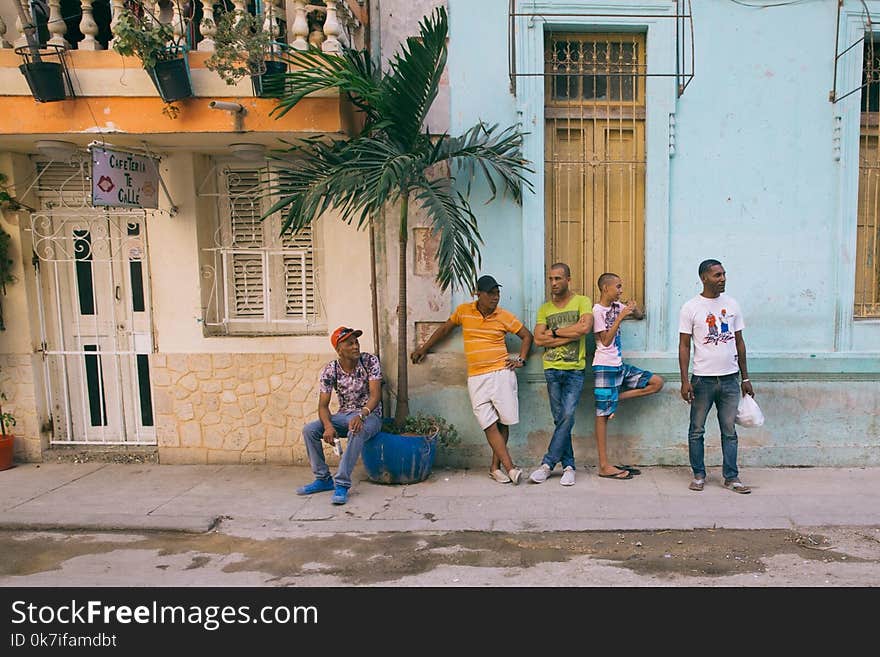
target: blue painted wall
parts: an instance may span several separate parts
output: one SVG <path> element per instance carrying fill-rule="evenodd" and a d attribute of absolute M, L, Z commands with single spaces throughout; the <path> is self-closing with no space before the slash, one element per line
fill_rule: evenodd
<path fill-rule="evenodd" d="M 864 34 L 863 3 L 846 0 L 839 25 L 836 0 L 818 0 L 777 7 L 749 8 L 727 0 L 699 0 L 693 3 L 694 76 L 681 98 L 676 95 L 674 77 L 648 77 L 646 239 L 646 321 L 625 323 L 623 338 L 626 360 L 664 375 L 668 385 L 657 397 L 625 402 L 609 436 L 611 458 L 642 463 L 686 464 L 687 407 L 678 394 L 677 321 L 680 305 L 701 290 L 696 270 L 702 258 L 721 259 L 728 272 L 727 292 L 739 300 L 745 314 L 750 373 L 768 422 L 759 430 L 740 430 L 740 460 L 742 465 L 879 465 L 880 457 L 880 320 L 855 321 L 852 316 L 858 168 L 859 93 L 837 103 L 829 102 L 835 70 L 835 37 L 842 50 Z M 534 193 L 519 207 L 507 201 L 483 206 L 478 195 L 472 196 L 486 244 L 483 269 L 503 282 L 502 304 L 533 328 L 537 307 L 545 300 L 542 78 L 519 77 L 515 97 L 508 81 L 508 0 L 481 0 L 478 14 L 469 0 L 449 0 L 451 133 L 459 133 L 479 120 L 506 125 L 521 121 L 527 132 L 526 154 L 536 168 Z M 639 29 L 647 32 L 649 74 L 676 71 L 675 2 L 531 2 L 516 3 L 527 11 L 614 15 L 516 18 L 516 70 L 540 72 L 544 25 L 557 21 L 582 29 Z M 430 369 L 417 371 L 411 385 L 412 406 L 444 413 L 462 429 L 466 446 L 440 458 L 455 463 L 488 463 L 489 449 L 470 412 L 461 353 L 434 356 Z M 519 374 L 521 422 L 511 433 L 511 449 L 521 465 L 536 465 L 553 430 L 538 356 Z M 594 464 L 592 393 L 584 392 L 575 428 L 577 464 Z M 837 61 L 838 95 L 860 85 L 861 46 Z M 707 462 L 721 462 L 713 413 L 707 426 Z M 880 2 L 867 2 L 875 18 L 880 15 Z M 459 333 L 452 340 L 460 353 Z"/>

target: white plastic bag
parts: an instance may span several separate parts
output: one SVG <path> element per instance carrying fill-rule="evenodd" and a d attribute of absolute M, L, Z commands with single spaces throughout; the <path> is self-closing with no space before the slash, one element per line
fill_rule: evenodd
<path fill-rule="evenodd" d="M 742 396 L 739 402 L 736 416 L 735 423 L 741 426 L 748 428 L 761 427 L 764 422 L 764 416 L 761 410 L 751 395 L 746 394 Z"/>

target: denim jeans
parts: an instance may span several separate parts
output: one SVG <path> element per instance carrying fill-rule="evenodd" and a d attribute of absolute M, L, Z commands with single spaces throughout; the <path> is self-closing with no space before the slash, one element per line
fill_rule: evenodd
<path fill-rule="evenodd" d="M 585 380 L 585 370 L 568 370 L 546 369 L 544 373 L 546 381 L 551 411 L 554 421 L 555 429 L 546 454 L 541 461 L 552 469 L 561 461 L 563 468 L 575 466 L 571 435 L 575 419 L 575 412 L 581 395 Z"/>
<path fill-rule="evenodd" d="M 721 435 L 722 459 L 722 472 L 724 479 L 732 479 L 738 477 L 737 460 L 737 436 L 734 423 L 741 393 L 738 373 L 722 376 L 692 376 L 691 380 L 694 396 L 691 406 L 688 439 L 690 465 L 695 477 L 705 476 L 704 449 L 704 436 L 705 424 L 710 407 L 715 404 Z"/>
<path fill-rule="evenodd" d="M 365 442 L 371 439 L 380 431 L 382 424 L 381 418 L 375 414 L 371 414 L 364 422 L 364 427 L 358 433 L 347 436 L 347 442 L 340 461 L 334 481 L 336 486 L 351 487 L 351 473 L 361 454 Z M 330 470 L 326 463 L 322 446 L 324 430 L 323 424 L 320 419 L 309 423 L 303 428 L 303 435 L 313 473 L 316 479 L 330 479 Z M 343 437 L 347 435 L 349 422 L 359 413 L 339 413 L 331 415 L 331 422 L 336 431 L 338 436 Z"/>

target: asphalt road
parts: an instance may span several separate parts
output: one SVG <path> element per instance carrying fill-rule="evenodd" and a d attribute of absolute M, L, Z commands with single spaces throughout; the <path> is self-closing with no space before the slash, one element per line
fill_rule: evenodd
<path fill-rule="evenodd" d="M 0 587 L 124 586 L 175 587 L 187 586 L 438 587 L 520 587 L 543 586 L 599 587 L 682 587 L 686 586 L 773 587 L 880 587 L 880 527 L 819 527 L 806 529 L 720 529 L 648 531 L 516 532 L 450 531 L 446 532 L 323 533 L 310 536 L 275 537 L 232 535 L 217 531 L 202 533 L 172 532 L 136 532 L 0 531 Z"/>

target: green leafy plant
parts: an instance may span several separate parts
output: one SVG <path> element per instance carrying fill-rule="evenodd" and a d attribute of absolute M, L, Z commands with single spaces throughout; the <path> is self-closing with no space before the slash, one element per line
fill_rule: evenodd
<path fill-rule="evenodd" d="M 0 227 L 0 290 L 4 295 L 6 292 L 6 284 L 16 281 L 12 273 L 12 268 L 13 262 L 10 256 L 11 236 L 4 230 Z"/>
<path fill-rule="evenodd" d="M 438 445 L 445 448 L 457 445 L 461 439 L 454 425 L 450 424 L 441 416 L 429 414 L 419 413 L 414 416 L 407 416 L 401 426 L 389 418 L 383 425 L 384 432 L 402 435 L 412 435 L 425 436 L 437 433 Z"/>
<path fill-rule="evenodd" d="M 140 59 L 145 69 L 154 68 L 158 62 L 176 59 L 185 45 L 185 37 L 182 35 L 175 40 L 172 26 L 161 22 L 145 8 L 142 16 L 137 15 L 129 9 L 124 9 L 121 13 L 114 32 L 113 49 L 122 56 L 134 56 Z"/>
<path fill-rule="evenodd" d="M 6 210 L 15 211 L 25 209 L 32 212 L 34 209 L 22 203 L 9 193 L 8 188 L 6 184 L 7 178 L 5 174 L 0 173 L 0 210 Z"/>
<path fill-rule="evenodd" d="M 11 236 L 4 230 L 0 227 L 0 291 L 4 296 L 6 293 L 6 285 L 15 281 L 15 277 L 12 273 L 13 260 L 10 256 L 11 240 Z M 5 322 L 3 316 L 2 302 L 0 304 L 0 331 L 5 330 Z"/>
<path fill-rule="evenodd" d="M 216 73 L 228 84 L 233 85 L 247 75 L 260 75 L 266 72 L 266 60 L 272 59 L 273 51 L 273 40 L 271 35 L 263 30 L 264 16 L 245 13 L 232 10 L 223 13 L 216 24 L 216 33 L 213 38 L 215 45 L 214 53 L 205 61 L 205 66 Z"/>
<path fill-rule="evenodd" d="M 12 427 L 16 425 L 16 420 L 13 414 L 9 412 L 3 411 L 2 404 L 0 404 L 0 435 L 8 436 L 7 427 Z M 4 393 L 0 393 L 0 401 L 6 401 L 6 396 Z"/>

